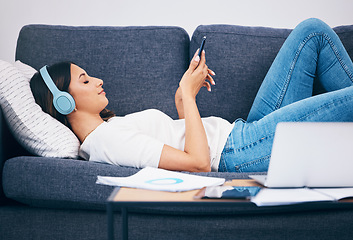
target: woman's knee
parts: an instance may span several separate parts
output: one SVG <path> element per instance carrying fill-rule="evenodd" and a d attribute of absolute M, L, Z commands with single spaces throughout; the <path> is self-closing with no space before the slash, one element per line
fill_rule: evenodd
<path fill-rule="evenodd" d="M 329 26 L 323 21 L 319 19 L 315 18 L 310 18 L 306 20 L 305 20 L 298 25 L 297 28 L 302 28 L 309 32 L 316 33 L 323 32 L 332 31 L 331 27 Z"/>

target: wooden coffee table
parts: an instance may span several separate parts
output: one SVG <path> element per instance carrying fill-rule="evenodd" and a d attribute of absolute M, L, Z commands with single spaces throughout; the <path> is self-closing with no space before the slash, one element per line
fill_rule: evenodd
<path fill-rule="evenodd" d="M 225 199 L 195 199 L 194 196 L 201 190 L 197 190 L 182 192 L 171 192 L 157 191 L 120 187 L 122 188 L 115 188 L 107 201 L 108 229 L 108 239 L 114 239 L 114 209 L 121 209 L 122 223 L 122 239 L 128 239 L 128 207 L 164 207 L 168 206 L 193 207 L 238 207 L 242 204 L 248 206 L 253 205 L 255 210 L 259 210 L 269 208 L 278 209 L 277 206 L 267 207 L 258 207 L 253 203 L 245 199 L 223 200 Z M 353 207 L 353 199 L 349 199 L 341 202 L 349 203 L 349 205 L 343 204 L 337 204 L 337 202 L 328 202 L 306 203 L 282 207 L 279 209 L 285 209 L 292 210 L 297 208 L 302 210 L 336 208 L 346 207 L 351 208 Z M 226 183 L 223 185 L 234 186 L 261 186 L 251 179 L 235 179 Z"/>
<path fill-rule="evenodd" d="M 203 206 L 207 206 L 209 205 L 214 207 L 218 206 L 233 205 L 237 203 L 253 204 L 247 200 L 243 199 L 235 200 L 194 199 L 194 196 L 201 190 L 196 190 L 181 192 L 173 192 L 157 191 L 120 187 L 122 188 L 115 188 L 114 190 L 108 199 L 107 203 L 108 225 L 108 239 L 114 239 L 114 208 L 120 208 L 122 216 L 122 239 L 128 239 L 128 208 L 136 206 L 142 207 L 163 206 Z M 233 186 L 260 186 L 254 180 L 246 179 L 237 179 L 223 183 L 224 185 Z"/>

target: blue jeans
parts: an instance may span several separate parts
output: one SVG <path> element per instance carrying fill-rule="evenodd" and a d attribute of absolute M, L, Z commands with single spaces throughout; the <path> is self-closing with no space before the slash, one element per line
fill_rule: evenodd
<path fill-rule="evenodd" d="M 240 172 L 248 172 L 267 171 L 270 157 L 275 130 L 277 123 L 303 121 L 316 122 L 340 122 L 353 121 L 353 63 L 335 32 L 323 22 L 317 19 L 308 19 L 297 26 L 288 37 L 280 50 L 266 76 L 258 92 L 248 116 L 247 121 L 240 119 L 235 122 L 233 130 L 229 136 L 221 156 L 219 171 Z M 314 80 L 320 82 L 327 92 L 316 96 L 312 96 Z"/>

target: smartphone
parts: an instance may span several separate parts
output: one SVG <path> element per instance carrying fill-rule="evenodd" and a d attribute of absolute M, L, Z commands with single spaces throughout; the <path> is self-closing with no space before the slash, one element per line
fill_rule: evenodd
<path fill-rule="evenodd" d="M 202 39 L 202 40 L 199 50 L 198 55 L 201 59 L 201 54 L 204 48 L 206 40 L 206 36 L 205 35 Z"/>
<path fill-rule="evenodd" d="M 199 199 L 249 199 L 257 194 L 261 189 L 261 187 L 251 186 L 214 186 L 212 187 L 207 187 L 200 190 L 194 197 L 194 198 Z"/>

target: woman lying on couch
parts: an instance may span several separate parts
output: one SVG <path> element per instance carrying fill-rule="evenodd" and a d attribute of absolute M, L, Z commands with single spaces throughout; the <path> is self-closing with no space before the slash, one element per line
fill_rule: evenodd
<path fill-rule="evenodd" d="M 141 168 L 147 166 L 157 167 L 172 170 L 199 171 L 267 171 L 276 126 L 278 122 L 295 121 L 341 122 L 353 121 L 353 64 L 336 33 L 322 21 L 315 19 L 309 19 L 298 25 L 287 38 L 262 83 L 246 121 L 238 120 L 231 124 L 226 120 L 215 117 L 201 118 L 195 100 L 201 87 L 206 87 L 209 91 L 215 83 L 213 79 L 214 73 L 206 64 L 205 52 L 201 52 L 201 59 L 196 52 L 187 70 L 180 81 L 175 97 L 176 106 L 180 120 L 174 120 L 158 110 L 147 110 L 122 117 L 116 116 L 105 108 L 109 103 L 103 88 L 103 81 L 88 75 L 85 70 L 72 63 L 64 62 L 43 68 L 31 78 L 31 88 L 37 103 L 48 113 L 70 128 L 81 141 L 80 155 L 87 160 Z M 54 100 L 58 106 L 53 106 L 53 94 L 47 89 L 53 81 L 59 90 L 70 93 Z M 314 77 L 324 86 L 328 93 L 312 96 Z"/>

